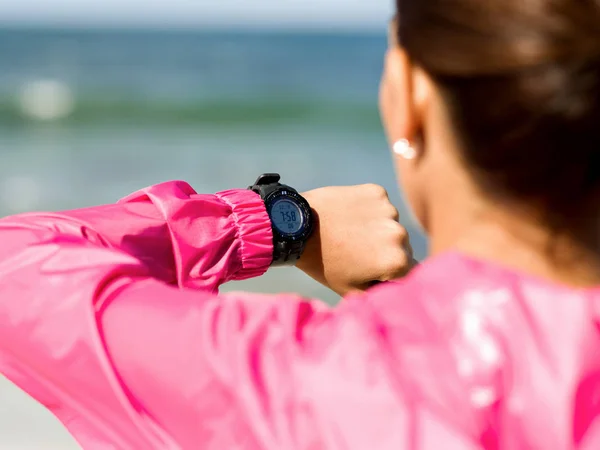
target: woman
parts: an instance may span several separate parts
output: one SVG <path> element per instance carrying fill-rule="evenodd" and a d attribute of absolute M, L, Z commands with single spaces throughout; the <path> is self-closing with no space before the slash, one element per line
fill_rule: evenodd
<path fill-rule="evenodd" d="M 220 283 L 262 274 L 273 259 L 273 231 L 261 197 L 246 189 L 199 197 L 185 183 L 168 183 L 143 190 L 117 205 L 59 214 L 12 217 L 2 221 L 0 304 L 0 370 L 55 413 L 85 448 L 144 449 L 596 449 L 600 447 L 600 351 L 600 67 L 600 3 L 580 0 L 455 0 L 451 2 L 399 0 L 381 88 L 381 113 L 405 194 L 417 218 L 430 237 L 432 257 L 404 278 L 365 291 L 368 281 L 395 279 L 409 270 L 410 250 L 385 194 L 378 187 L 329 188 L 305 194 L 320 220 L 298 267 L 347 297 L 337 310 L 294 296 L 215 295 Z"/>

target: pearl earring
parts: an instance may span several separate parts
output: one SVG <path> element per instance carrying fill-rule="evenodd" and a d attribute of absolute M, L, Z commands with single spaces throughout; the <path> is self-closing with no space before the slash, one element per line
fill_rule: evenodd
<path fill-rule="evenodd" d="M 393 152 L 399 156 L 405 159 L 410 160 L 414 159 L 417 155 L 416 150 L 412 147 L 407 139 L 402 139 L 398 141 L 393 145 Z"/>

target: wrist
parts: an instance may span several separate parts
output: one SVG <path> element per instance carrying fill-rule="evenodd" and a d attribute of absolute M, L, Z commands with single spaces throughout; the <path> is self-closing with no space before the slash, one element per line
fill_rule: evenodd
<path fill-rule="evenodd" d="M 324 283 L 322 254 L 321 249 L 321 238 L 318 202 L 312 191 L 301 193 L 311 206 L 313 221 L 313 230 L 312 234 L 307 241 L 304 251 L 301 257 L 297 262 L 296 267 L 320 283 Z"/>

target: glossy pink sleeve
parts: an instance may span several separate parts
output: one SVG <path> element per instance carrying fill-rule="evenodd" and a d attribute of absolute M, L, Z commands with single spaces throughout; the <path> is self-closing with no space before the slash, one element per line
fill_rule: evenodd
<path fill-rule="evenodd" d="M 29 214 L 3 220 L 0 227 L 4 234 L 10 229 L 13 239 L 1 243 L 3 254 L 22 247 L 20 236 L 27 240 L 52 234 L 79 237 L 95 245 L 124 252 L 141 261 L 156 279 L 182 287 L 216 291 L 220 285 L 228 281 L 246 279 L 261 275 L 268 269 L 272 256 L 272 236 L 263 202 L 255 193 L 245 190 L 231 190 L 212 195 L 199 195 L 185 182 L 175 181 L 152 186 L 135 193 L 115 204 L 58 213 L 43 213 Z"/>
<path fill-rule="evenodd" d="M 271 248 L 270 224 L 260 198 L 248 191 L 231 191 L 217 195 L 197 196 L 186 183 L 168 183 L 147 189 L 115 205 L 57 214 L 33 214 L 0 220 L 0 371 L 54 413 L 86 450 L 201 449 L 205 450 L 419 448 L 452 450 L 470 448 L 464 437 L 442 421 L 415 416 L 419 411 L 404 404 L 402 392 L 411 387 L 389 376 L 393 360 L 375 312 L 365 298 L 350 299 L 335 311 L 320 303 L 286 295 L 273 296 L 244 294 L 214 295 L 220 282 L 261 274 L 268 268 Z M 408 323 L 414 318 L 410 309 L 397 313 Z"/>

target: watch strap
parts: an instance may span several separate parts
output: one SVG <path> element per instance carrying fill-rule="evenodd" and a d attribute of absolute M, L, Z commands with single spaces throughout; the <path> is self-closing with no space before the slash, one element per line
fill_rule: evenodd
<path fill-rule="evenodd" d="M 274 240 L 273 255 L 273 260 L 271 266 L 274 267 L 295 266 L 297 262 L 300 258 L 305 248 L 305 241 L 299 241 L 295 242 L 277 241 Z"/>
<path fill-rule="evenodd" d="M 273 231 L 273 258 L 271 266 L 273 267 L 294 266 L 300 258 L 304 250 L 306 243 L 305 241 L 293 241 L 279 240 L 274 229 Z M 257 193 L 264 200 L 271 194 L 276 191 L 283 188 L 296 193 L 298 192 L 289 186 L 279 183 L 281 177 L 277 174 L 264 174 L 259 177 L 254 185 L 248 188 Z"/>

